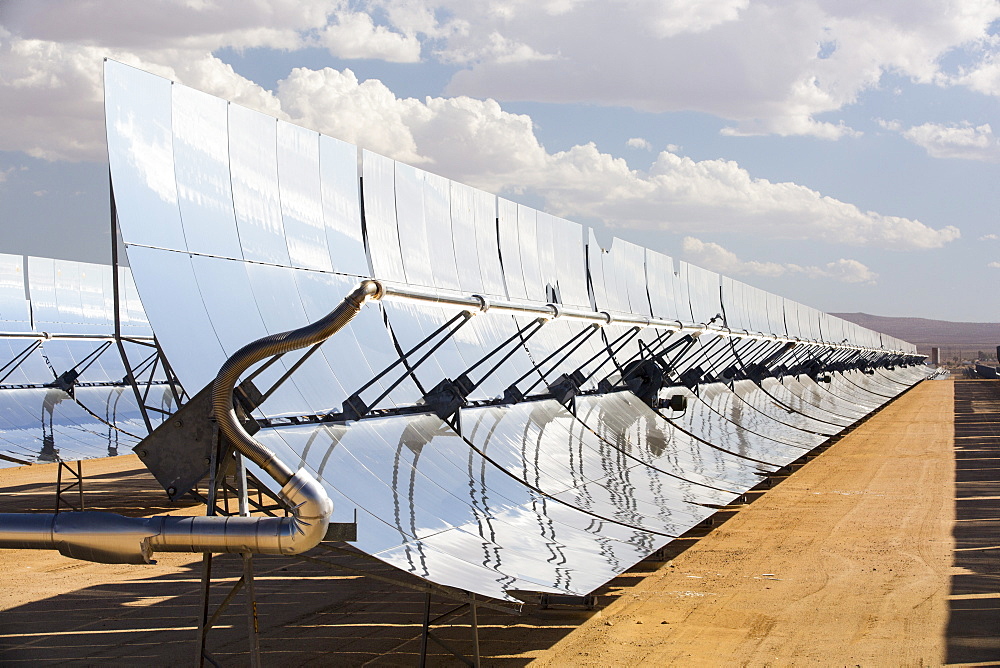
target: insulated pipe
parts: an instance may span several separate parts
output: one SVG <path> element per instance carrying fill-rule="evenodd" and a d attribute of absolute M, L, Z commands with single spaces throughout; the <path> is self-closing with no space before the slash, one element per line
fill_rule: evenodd
<path fill-rule="evenodd" d="M 672 329 L 694 335 L 709 333 L 730 338 L 769 340 L 786 342 L 822 344 L 833 348 L 875 352 L 882 349 L 842 343 L 826 343 L 787 336 L 736 331 L 719 325 L 687 323 L 676 320 L 666 320 L 631 314 L 611 314 L 553 304 L 530 303 L 491 299 L 487 302 L 485 298 L 479 295 L 444 294 L 428 289 L 410 285 L 384 284 L 382 298 L 420 301 L 452 306 L 473 307 L 483 311 L 488 309 L 543 317 L 547 319 L 562 318 L 581 320 L 606 324 L 615 323 L 645 327 L 651 326 Z"/>
<path fill-rule="evenodd" d="M 76 340 L 99 341 L 116 341 L 116 336 L 108 334 L 53 333 L 49 332 L 8 332 L 4 331 L 0 333 L 0 338 L 5 338 L 40 340 Z M 154 342 L 155 338 L 151 336 L 131 335 L 125 335 L 120 338 L 131 341 Z"/>
<path fill-rule="evenodd" d="M 158 551 L 183 552 L 294 554 L 311 549 L 325 536 L 333 506 L 323 487 L 304 469 L 294 472 L 268 449 L 245 431 L 236 416 L 233 404 L 233 390 L 241 374 L 254 364 L 268 357 L 313 345 L 325 340 L 348 324 L 368 300 L 381 298 L 384 290 L 379 282 L 366 280 L 324 318 L 303 328 L 266 337 L 244 346 L 223 365 L 213 383 L 213 412 L 221 431 L 241 453 L 268 473 L 282 486 L 279 497 L 293 509 L 291 517 L 171 517 L 131 518 L 111 513 L 89 511 L 55 514 L 0 514 L 0 548 L 31 549 L 54 549 L 69 557 L 103 563 L 152 564 L 151 554 Z"/>

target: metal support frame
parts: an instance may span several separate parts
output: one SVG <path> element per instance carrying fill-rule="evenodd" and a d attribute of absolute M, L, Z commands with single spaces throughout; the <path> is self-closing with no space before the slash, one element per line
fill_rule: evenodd
<path fill-rule="evenodd" d="M 48 386 L 63 390 L 71 397 L 75 397 L 74 389 L 78 378 L 91 366 L 95 363 L 100 356 L 111 346 L 112 341 L 105 341 L 97 348 L 89 353 L 79 362 L 71 368 L 67 369 L 61 373 L 52 370 L 56 377 Z"/>
<path fill-rule="evenodd" d="M 549 394 L 542 397 L 551 396 L 574 412 L 575 408 L 574 398 L 584 384 L 591 379 L 603 368 L 606 361 L 610 361 L 615 365 L 616 371 L 602 379 L 597 385 L 601 387 L 611 375 L 624 373 L 622 366 L 618 364 L 615 356 L 638 335 L 640 328 L 632 327 L 621 334 L 610 343 L 602 333 L 604 347 L 570 372 L 563 374 L 552 383 L 548 385 Z M 599 330 L 595 328 L 588 333 L 586 338 L 576 343 L 570 351 L 560 359 L 559 364 L 568 359 L 569 355 L 581 346 L 586 339 Z M 603 356 L 607 357 L 592 368 L 589 373 L 584 374 L 583 370 Z M 561 350 L 574 341 L 574 337 L 556 351 Z"/>
<path fill-rule="evenodd" d="M 420 666 L 426 665 L 427 649 L 431 640 L 449 652 L 468 666 L 480 667 L 480 649 L 478 631 L 478 608 L 485 608 L 513 615 L 520 615 L 520 609 L 481 599 L 474 593 L 428 582 L 410 582 L 310 556 L 300 554 L 292 556 L 301 561 L 335 570 L 340 570 L 404 588 L 424 593 L 424 612 L 421 631 Z M 466 657 L 432 633 L 431 627 L 460 614 L 469 614 L 474 653 L 472 658 Z M 434 595 L 458 602 L 457 606 L 448 612 L 432 619 L 430 615 L 430 603 Z M 318 548 L 332 554 L 341 554 L 369 560 L 380 563 L 376 558 L 361 552 L 355 552 L 321 543 Z M 386 653 L 390 653 L 412 641 L 407 639 Z"/>
<path fill-rule="evenodd" d="M 721 313 L 702 325 L 645 317 L 625 316 L 563 307 L 559 304 L 535 304 L 489 300 L 481 296 L 445 296 L 412 287 L 384 286 L 383 300 L 427 301 L 461 308 L 457 313 L 406 352 L 395 337 L 391 338 L 399 356 L 345 400 L 340 412 L 258 419 L 261 428 L 293 424 L 352 421 L 367 417 L 433 412 L 460 431 L 460 409 L 471 404 L 466 397 L 515 353 L 519 337 L 521 346 L 550 319 L 565 318 L 598 326 L 577 331 L 510 386 L 502 399 L 473 401 L 473 405 L 508 403 L 557 397 L 573 411 L 573 397 L 581 393 L 582 384 L 602 370 L 608 360 L 616 369 L 599 383 L 597 392 L 628 388 L 633 376 L 647 368 L 633 364 L 637 361 L 654 361 L 663 367 L 662 386 L 685 385 L 695 390 L 700 382 L 733 381 L 740 370 L 737 347 L 745 353 L 792 345 L 795 355 L 827 348 L 847 357 L 883 353 L 882 360 L 909 359 L 904 353 L 889 355 L 873 349 L 839 343 L 827 343 L 726 328 L 713 323 L 723 318 Z M 414 371 L 477 313 L 491 310 L 534 316 L 531 322 L 480 358 L 455 379 L 443 379 L 433 388 L 422 387 Z M 546 379 L 542 367 L 548 363 L 555 367 L 567 360 L 602 325 L 612 323 L 633 325 L 613 341 L 605 340 L 604 348 L 571 373 L 565 373 L 547 385 L 548 392 L 534 395 L 530 392 Z M 408 377 L 414 381 L 426 400 L 419 406 L 381 408 L 377 405 Z M 647 326 L 658 330 L 652 345 L 640 341 L 639 352 L 631 354 L 623 366 L 617 355 Z M 400 366 L 404 369 L 379 396 L 368 402 L 361 395 Z M 264 400 L 316 350 L 315 345 L 262 395 Z M 499 360 L 476 381 L 470 373 L 499 355 Z M 541 377 L 523 392 L 515 386 L 534 373 Z M 584 376 L 583 370 L 597 359 L 608 356 Z M 715 335 L 702 346 L 695 346 L 702 334 Z M 720 368 L 731 350 L 738 360 Z M 275 361 L 275 357 L 250 375 L 251 379 Z M 680 347 L 668 362 L 666 354 Z M 388 328 L 392 331 L 387 314 L 383 314 Z M 674 333 L 685 334 L 678 339 L 671 339 Z M 789 373 L 784 366 L 774 372 Z M 702 360 L 708 371 L 697 366 Z"/>
<path fill-rule="evenodd" d="M 295 559 L 335 570 L 340 570 L 422 593 L 432 593 L 462 603 L 468 603 L 472 601 L 474 595 L 466 591 L 426 581 L 415 583 L 367 571 L 349 566 L 302 554 L 291 555 Z M 333 555 L 344 555 L 369 561 L 385 566 L 384 562 L 364 552 L 350 550 L 323 543 L 316 547 Z M 512 615 L 519 615 L 521 609 L 486 600 L 476 599 L 477 606 Z"/>
<path fill-rule="evenodd" d="M 211 612 L 210 598 L 212 579 L 213 553 L 203 553 L 201 588 L 201 599 L 196 648 L 195 665 L 202 668 L 206 661 L 217 668 L 221 665 L 207 649 L 208 635 L 230 604 L 242 589 L 246 605 L 247 634 L 251 668 L 258 668 L 262 665 L 259 638 L 259 628 L 254 578 L 253 555 L 249 553 L 241 553 L 242 565 L 242 575 L 232 586 L 215 610 Z M 217 445 L 212 452 L 206 515 L 231 514 L 228 509 L 229 495 L 223 495 L 224 506 L 220 508 L 218 491 L 224 488 L 227 469 L 233 467 L 235 472 L 239 516 L 250 516 L 250 508 L 246 468 L 241 455 L 229 449 L 215 428 Z"/>
<path fill-rule="evenodd" d="M 404 352 L 393 335 L 392 340 L 400 356 L 356 391 L 344 402 L 343 409 L 344 419 L 359 419 L 364 416 L 407 378 L 411 378 L 423 394 L 427 394 L 427 390 L 421 386 L 415 374 L 416 369 L 474 316 L 468 311 L 463 311 L 453 317 L 409 350 Z M 374 385 L 391 371 L 402 364 L 406 371 L 373 400 L 368 404 L 361 399 L 361 394 Z M 420 351 L 437 337 L 447 332 L 441 339 L 432 345 L 414 362 L 410 363 L 410 357 Z"/>
<path fill-rule="evenodd" d="M 540 384 L 546 381 L 547 375 L 542 369 L 543 365 L 560 355 L 559 359 L 551 364 L 550 374 L 553 368 L 557 368 L 582 346 L 599 328 L 595 322 L 591 326 L 582 329 L 569 338 L 560 346 L 540 361 L 534 364 L 535 366 L 512 383 L 512 388 L 532 374 L 537 372 L 540 377 L 522 393 L 522 396 L 527 395 Z M 576 373 L 577 369 L 572 372 Z"/>
<path fill-rule="evenodd" d="M 511 346 L 509 352 L 503 356 L 500 360 L 484 373 L 471 387 L 470 392 L 478 387 L 489 377 L 495 373 L 508 359 L 514 355 L 519 348 L 526 350 L 527 341 L 537 333 L 547 321 L 543 318 L 536 318 L 521 328 L 493 350 L 482 357 L 463 373 L 463 377 L 467 377 L 470 373 L 509 345 Z"/>
<path fill-rule="evenodd" d="M 81 511 L 85 510 L 83 491 L 82 461 L 75 461 L 76 469 L 61 459 L 58 463 L 57 472 L 56 495 L 54 512 L 58 514 L 62 511 L 64 506 L 73 511 Z M 69 473 L 71 481 L 63 484 L 63 472 L 64 468 Z M 70 493 L 78 498 L 75 504 L 69 497 Z"/>
<path fill-rule="evenodd" d="M 697 384 L 701 383 L 704 376 L 707 372 L 698 365 L 703 362 L 706 366 L 711 366 L 713 352 L 725 338 L 721 337 L 716 337 L 703 346 L 694 346 L 695 342 L 700 341 L 700 337 L 675 358 L 673 366 L 685 385 L 689 383 L 685 381 L 685 377 L 694 380 L 696 370 L 697 374 Z M 688 367 L 683 371 L 679 371 L 683 367 Z"/>
<path fill-rule="evenodd" d="M 651 345 L 638 338 L 637 353 L 619 363 L 615 360 L 616 367 L 620 370 L 620 377 L 617 383 L 611 383 L 613 374 L 607 376 L 599 383 L 598 387 L 610 392 L 615 386 L 622 387 L 628 387 L 643 374 L 645 366 L 651 363 L 659 367 L 659 382 L 661 386 L 665 384 L 665 380 L 673 369 L 674 360 L 668 360 L 666 354 L 683 345 L 685 351 L 693 342 L 693 338 L 689 335 L 670 341 L 673 330 L 668 330 L 658 333 Z"/>
<path fill-rule="evenodd" d="M 718 349 L 708 356 L 707 362 L 711 373 L 716 380 L 722 382 L 731 382 L 739 377 L 739 369 L 737 365 L 738 358 L 736 351 L 738 346 L 746 352 L 758 352 L 772 345 L 772 342 L 761 342 L 750 340 L 735 340 L 731 338 L 726 338 Z"/>
<path fill-rule="evenodd" d="M 0 368 L 0 384 L 18 369 L 17 368 L 27 360 L 33 352 L 41 346 L 41 339 L 35 339 L 26 348 L 19 353 L 10 361 Z"/>
<path fill-rule="evenodd" d="M 737 378 L 750 379 L 759 385 L 764 378 L 772 374 L 772 367 L 776 367 L 781 361 L 794 354 L 795 344 L 789 343 L 773 342 L 774 349 L 755 362 L 747 363 L 744 359 L 744 352 L 739 351 L 735 341 L 731 343 L 733 353 L 739 366 Z M 766 350 L 767 346 L 760 349 Z"/>
<path fill-rule="evenodd" d="M 218 489 L 222 496 L 221 504 L 217 504 L 217 514 L 223 514 L 222 510 L 229 507 L 230 500 L 235 499 L 238 504 L 245 504 L 250 510 L 246 513 L 240 512 L 241 515 L 247 516 L 251 513 L 255 512 L 270 516 L 287 516 L 287 509 L 280 501 L 277 496 L 242 466 L 242 476 L 235 485 L 229 484 L 227 477 L 223 476 L 218 479 Z M 192 495 L 197 493 L 192 491 Z"/>
<path fill-rule="evenodd" d="M 431 591 L 425 594 L 419 660 L 419 667 L 425 668 L 427 661 L 427 652 L 430 640 L 440 646 L 466 665 L 475 668 L 480 668 L 480 649 L 478 629 L 477 603 L 475 599 L 475 594 L 470 594 L 471 598 L 469 602 L 463 603 L 449 611 L 432 619 L 430 615 L 432 596 Z M 474 653 L 471 659 L 462 654 L 442 639 L 435 635 L 430 628 L 436 625 L 440 625 L 446 620 L 467 612 L 470 616 L 470 627 L 474 648 Z"/>
<path fill-rule="evenodd" d="M 787 344 L 765 341 L 751 341 L 744 343 L 738 339 L 730 339 L 728 348 L 732 355 L 732 363 L 717 374 L 724 380 L 730 383 L 748 378 L 746 366 L 743 362 L 744 355 L 750 359 L 766 359 L 772 355 L 774 350 L 778 350 Z"/>

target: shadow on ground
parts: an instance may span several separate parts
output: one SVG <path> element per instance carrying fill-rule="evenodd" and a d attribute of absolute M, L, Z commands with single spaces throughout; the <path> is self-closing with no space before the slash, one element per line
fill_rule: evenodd
<path fill-rule="evenodd" d="M 335 569 L 289 557 L 255 557 L 255 581 L 261 647 L 267 665 L 417 665 L 426 602 L 424 593 L 376 579 L 380 576 L 415 585 L 424 584 L 420 580 L 357 553 L 342 543 L 338 552 L 316 549 L 308 554 L 340 567 Z M 154 575 L 140 566 L 113 567 L 135 570 L 118 581 L 108 580 L 0 612 L 0 665 L 51 663 L 162 666 L 194 663 L 201 594 L 202 561 L 196 556 L 177 573 Z M 526 604 L 520 616 L 478 607 L 481 656 L 487 665 L 525 665 L 533 654 L 549 648 L 596 613 L 577 606 L 542 609 L 536 604 Z M 138 469 L 86 477 L 86 507 L 134 515 L 177 511 L 147 471 Z M 243 593 L 235 596 L 209 637 L 208 648 L 221 665 L 248 665 L 248 608 Z M 430 618 L 443 618 L 432 633 L 467 657 L 474 653 L 468 608 L 436 594 L 431 601 Z M 650 572 L 694 544 L 712 528 L 704 525 L 670 544 L 653 561 L 643 562 L 597 591 L 599 611 Z M 12 486 L 0 492 L 0 511 L 51 511 L 55 485 Z M 243 571 L 239 555 L 223 555 L 213 558 L 212 610 L 224 598 Z M 431 642 L 427 654 L 432 665 L 463 665 L 441 646 Z M 713 518 L 716 525 L 734 514 L 734 510 L 722 510 Z M 59 570 L 59 576 L 82 565 L 68 560 Z M 344 568 L 360 570 L 377 578 L 358 575 Z"/>
<path fill-rule="evenodd" d="M 179 509 L 199 505 L 192 499 L 183 499 L 176 503 L 171 502 L 146 469 L 140 466 L 127 470 L 96 474 L 87 473 L 88 462 L 84 462 L 83 469 L 84 504 L 86 510 L 101 510 L 131 516 L 142 516 L 161 513 L 175 512 Z M 6 486 L 0 492 L 0 512 L 13 512 L 50 513 L 54 511 L 56 487 L 56 470 L 53 466 L 51 470 L 51 482 L 47 484 L 27 484 Z M 76 480 L 65 473 L 63 484 Z M 67 495 L 76 504 L 77 497 L 75 491 Z"/>
<path fill-rule="evenodd" d="M 955 540 L 954 574 L 952 580 L 947 638 L 947 664 L 1000 662 L 1000 380 L 956 380 L 955 385 L 956 522 L 953 533 Z"/>
<path fill-rule="evenodd" d="M 163 666 L 192 664 L 195 658 L 202 564 L 198 560 L 177 574 L 88 587 L 0 612 L 0 665 L 51 663 Z M 337 575 L 323 567 L 289 558 L 257 557 L 255 569 L 261 647 L 267 665 L 417 665 L 425 600 L 424 594 L 363 576 Z M 482 659 L 490 665 L 525 665 L 529 658 L 509 656 L 549 648 L 593 613 L 580 610 L 543 610 L 527 605 L 522 615 L 514 616 L 480 607 L 478 613 Z M 208 639 L 209 650 L 222 666 L 248 664 L 247 606 L 242 594 L 236 596 Z M 457 603 L 435 595 L 431 604 L 431 618 L 459 612 L 434 629 L 433 633 L 466 656 L 474 653 L 468 617 Z M 243 565 L 237 555 L 214 557 L 212 610 L 239 578 Z M 415 579 L 357 556 L 318 554 L 327 561 L 415 583 Z M 432 643 L 427 652 L 433 665 L 461 665 L 441 647 Z M 615 589 L 634 583 L 641 573 L 626 574 L 602 592 L 609 603 Z"/>

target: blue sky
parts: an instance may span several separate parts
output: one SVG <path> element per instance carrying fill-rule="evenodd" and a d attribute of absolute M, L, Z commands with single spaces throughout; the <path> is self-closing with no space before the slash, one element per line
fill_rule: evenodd
<path fill-rule="evenodd" d="M 974 321 L 1000 321 L 1000 187 L 1000 3 L 992 0 L 768 1 L 742 0 L 565 0 L 247 1 L 8 0 L 0 4 L 0 250 L 102 262 L 108 260 L 108 201 L 100 75 L 103 57 L 114 58 L 439 173 L 594 227 L 603 243 L 617 235 L 824 310 Z"/>

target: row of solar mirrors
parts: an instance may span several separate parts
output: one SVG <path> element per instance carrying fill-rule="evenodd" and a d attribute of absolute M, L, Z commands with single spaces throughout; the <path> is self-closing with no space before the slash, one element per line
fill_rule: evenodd
<path fill-rule="evenodd" d="M 333 521 L 357 521 L 356 547 L 419 578 L 500 599 L 514 599 L 522 592 L 586 594 L 702 521 L 774 472 L 844 431 L 928 375 L 913 346 L 619 239 L 606 251 L 579 225 L 474 189 L 123 65 L 108 60 L 105 71 L 108 142 L 117 225 L 156 344 L 191 397 L 208 384 L 226 359 L 249 341 L 305 325 L 324 316 L 365 277 L 384 283 L 388 295 L 364 307 L 350 325 L 318 348 L 284 355 L 247 378 L 260 440 L 290 466 L 310 470 L 334 501 Z"/>
<path fill-rule="evenodd" d="M 111 266 L 46 258 L 0 254 L 0 467 L 42 462 L 67 461 L 124 454 L 149 432 L 139 404 L 145 402 L 153 409 L 148 411 L 153 427 L 176 408 L 175 394 L 166 382 L 166 371 L 157 364 L 156 346 L 127 266 L 117 270 L 121 294 L 117 335 L 115 326 L 114 275 Z M 130 366 L 141 386 L 138 396 L 126 377 Z"/>

